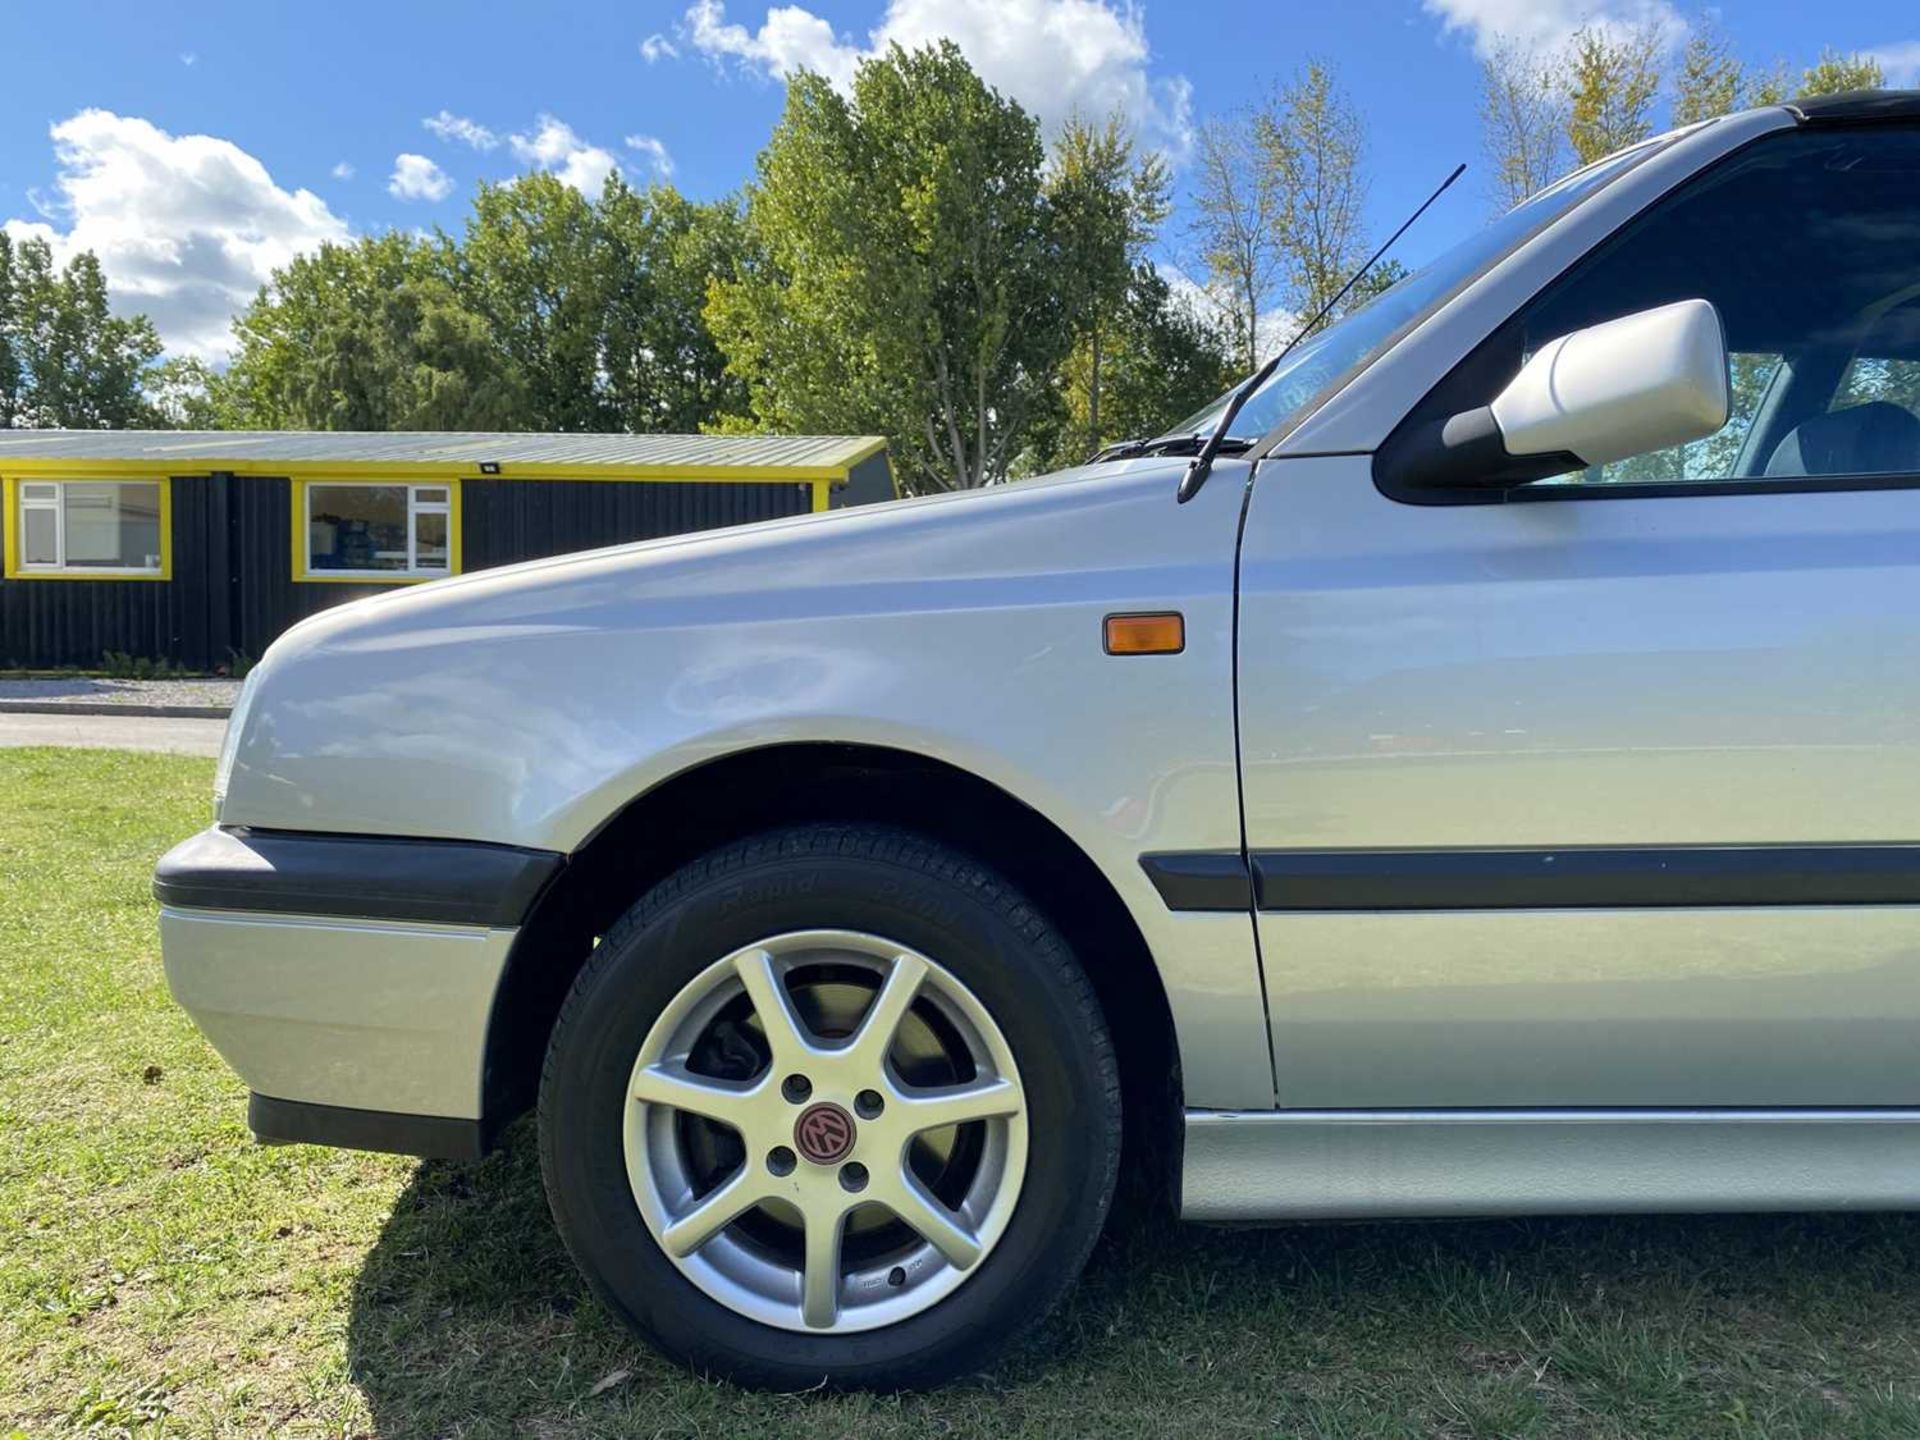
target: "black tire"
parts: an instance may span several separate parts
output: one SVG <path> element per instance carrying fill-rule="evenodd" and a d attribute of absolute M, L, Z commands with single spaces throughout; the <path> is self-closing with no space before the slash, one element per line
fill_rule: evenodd
<path fill-rule="evenodd" d="M 689 864 L 647 894 L 609 932 L 570 990 L 550 1040 L 539 1099 L 540 1150 L 546 1190 L 559 1232 L 596 1295 L 655 1348 L 694 1369 L 762 1388 L 921 1388 L 981 1367 L 1007 1349 L 1053 1308 L 1078 1276 L 1101 1230 L 1115 1187 L 1122 1138 L 1119 1069 L 1093 989 L 1060 934 L 1013 887 L 975 860 L 911 833 L 881 826 L 822 824 L 777 831 L 736 842 Z M 868 931 L 915 948 L 949 970 L 986 1006 L 1014 1052 L 1028 1108 L 1028 1161 L 1020 1198 L 1000 1242 L 958 1288 L 928 1309 L 894 1325 L 843 1335 L 810 1335 L 748 1320 L 702 1292 L 661 1252 L 638 1211 L 627 1177 L 621 1136 L 627 1079 L 643 1036 L 675 995 L 718 958 L 773 934 L 818 928 Z"/>

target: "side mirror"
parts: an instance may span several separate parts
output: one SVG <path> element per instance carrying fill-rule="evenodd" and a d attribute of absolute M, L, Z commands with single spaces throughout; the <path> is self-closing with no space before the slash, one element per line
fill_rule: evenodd
<path fill-rule="evenodd" d="M 1731 407 L 1728 359 L 1721 321 L 1712 303 L 1698 298 L 1640 312 L 1574 332 L 1543 345 L 1490 405 L 1411 433 L 1393 447 L 1392 476 L 1400 487 L 1509 487 L 1708 437 L 1726 425 Z"/>

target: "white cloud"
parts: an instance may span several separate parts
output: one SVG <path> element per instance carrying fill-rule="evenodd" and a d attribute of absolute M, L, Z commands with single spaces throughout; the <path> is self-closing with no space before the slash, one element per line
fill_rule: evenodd
<path fill-rule="evenodd" d="M 1895 88 L 1912 88 L 1920 85 L 1920 40 L 1909 40 L 1867 50 L 1863 55 L 1878 62 L 1883 70 L 1888 86 Z"/>
<path fill-rule="evenodd" d="M 1183 155 L 1192 136 L 1192 89 L 1185 77 L 1151 75 L 1143 11 L 1129 0 L 892 0 L 864 43 L 836 35 L 829 21 L 795 4 L 770 7 L 757 30 L 726 19 L 723 0 L 695 0 L 685 15 L 681 31 L 690 44 L 708 56 L 782 78 L 802 69 L 818 72 L 845 89 L 860 62 L 896 42 L 909 50 L 945 38 L 954 41 L 985 80 L 1035 113 L 1050 131 L 1076 111 L 1096 119 L 1119 111 L 1132 122 L 1146 142 Z"/>
<path fill-rule="evenodd" d="M 509 145 L 520 162 L 557 174 L 562 181 L 591 198 L 597 198 L 608 176 L 619 171 L 618 161 L 609 150 L 587 143 L 566 124 L 550 114 L 541 114 L 533 135 L 516 134 L 509 136 Z"/>
<path fill-rule="evenodd" d="M 351 180 L 355 174 L 355 168 L 350 162 L 343 160 L 332 166 L 330 173 L 334 179 L 342 181 Z"/>
<path fill-rule="evenodd" d="M 150 314 L 170 351 L 213 359 L 221 358 L 231 345 L 230 319 L 280 267 L 325 241 L 347 239 L 347 225 L 310 191 L 281 189 L 258 159 L 226 140 L 204 135 L 173 136 L 145 120 L 90 108 L 51 127 L 58 169 L 52 210 L 58 226 L 9 219 L 4 228 L 12 235 L 37 234 L 49 240 L 60 260 L 81 249 L 98 255 L 117 309 Z"/>
<path fill-rule="evenodd" d="M 656 176 L 662 180 L 670 178 L 674 172 L 674 163 L 666 145 L 658 138 L 642 134 L 633 134 L 625 137 L 624 143 L 627 148 L 647 157 Z"/>
<path fill-rule="evenodd" d="M 654 33 L 646 37 L 640 44 L 640 52 L 647 63 L 652 64 L 664 58 L 671 59 L 679 58 L 679 50 L 665 35 Z"/>
<path fill-rule="evenodd" d="M 188 51 L 186 52 L 181 52 L 178 58 L 183 66 L 190 68 L 197 63 L 198 57 L 195 52 Z"/>
<path fill-rule="evenodd" d="M 422 200 L 433 203 L 443 200 L 452 192 L 453 182 L 450 176 L 428 157 L 410 153 L 396 155 L 395 166 L 386 188 L 390 194 L 404 201 Z"/>
<path fill-rule="evenodd" d="M 1604 28 L 1651 27 L 1662 31 L 1673 44 L 1685 37 L 1689 25 L 1669 0 L 1423 0 L 1423 7 L 1442 21 L 1446 30 L 1464 32 L 1473 42 L 1476 52 L 1485 57 L 1502 38 L 1546 51 L 1563 45 L 1576 30 L 1588 25 Z"/>
<path fill-rule="evenodd" d="M 444 109 L 434 116 L 423 119 L 422 126 L 444 141 L 464 143 L 479 151 L 490 151 L 499 144 L 499 137 L 489 129 L 467 117 L 457 116 Z"/>

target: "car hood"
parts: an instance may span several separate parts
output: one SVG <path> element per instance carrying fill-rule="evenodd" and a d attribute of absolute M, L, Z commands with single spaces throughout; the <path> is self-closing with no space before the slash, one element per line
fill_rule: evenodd
<path fill-rule="evenodd" d="M 1191 697 L 1166 694 L 1170 671 L 1134 665 L 1121 676 L 1151 727 L 1229 737 L 1232 564 L 1247 465 L 1228 461 L 1192 504 L 1175 504 L 1181 462 L 1159 459 L 1098 466 L 968 494 L 871 506 L 596 551 L 456 577 L 329 610 L 287 631 L 260 664 L 233 722 L 222 823 L 271 828 L 442 835 L 569 850 L 619 803 L 685 766 L 737 748 L 798 741 L 889 744 L 994 774 L 1002 735 L 1017 709 L 1043 745 L 1113 674 L 1102 665 L 1101 618 L 1127 609 L 1183 610 L 1190 644 L 1178 672 L 1196 687 Z"/>
<path fill-rule="evenodd" d="M 546 595 L 569 607 L 587 601 L 596 591 L 613 590 L 624 600 L 666 586 L 685 596 L 743 587 L 765 594 L 786 585 L 815 589 L 822 581 L 860 582 L 843 567 L 865 563 L 870 579 L 924 579 L 943 570 L 977 576 L 995 569 L 993 556 L 1010 522 L 1033 534 L 1052 534 L 1063 549 L 1074 542 L 1072 515 L 1104 511 L 1144 494 L 1162 493 L 1170 510 L 1185 461 L 1150 458 L 1074 468 L 1020 482 L 791 517 L 558 555 L 393 590 L 330 608 L 293 626 L 280 637 L 261 664 L 283 665 L 301 653 L 414 628 L 476 622 L 489 613 L 526 619 Z"/>

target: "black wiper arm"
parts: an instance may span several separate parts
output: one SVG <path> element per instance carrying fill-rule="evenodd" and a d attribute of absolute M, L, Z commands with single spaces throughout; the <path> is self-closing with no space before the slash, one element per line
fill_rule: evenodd
<path fill-rule="evenodd" d="M 1164 456 L 1193 453 L 1200 448 L 1204 438 L 1196 434 L 1178 434 L 1150 438 L 1134 438 L 1111 443 L 1095 453 L 1084 463 L 1089 465 L 1150 456 Z M 1221 453 L 1236 454 L 1250 448 L 1258 441 L 1245 437 L 1227 436 L 1221 443 Z"/>
<path fill-rule="evenodd" d="M 1231 425 L 1248 399 L 1263 385 L 1290 351 L 1317 328 L 1352 288 L 1405 232 L 1465 171 L 1466 165 L 1462 162 L 1441 184 L 1366 261 L 1306 324 L 1297 329 L 1286 345 L 1231 395 L 1212 431 L 1183 476 L 1176 494 L 1178 503 L 1185 503 L 1198 493 L 1208 477 L 1215 459 L 1221 450 Z"/>
<path fill-rule="evenodd" d="M 1204 437 L 1196 433 L 1163 437 L 1147 442 L 1140 453 L 1155 456 L 1166 456 L 1198 453 L 1212 434 Z M 1256 438 L 1228 435 L 1220 439 L 1218 453 L 1237 454 L 1252 448 L 1257 442 Z"/>

